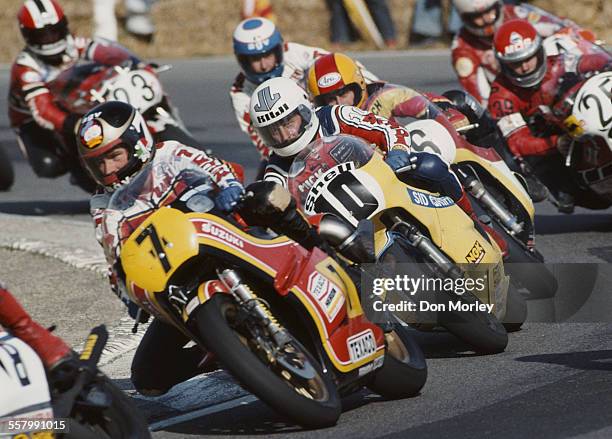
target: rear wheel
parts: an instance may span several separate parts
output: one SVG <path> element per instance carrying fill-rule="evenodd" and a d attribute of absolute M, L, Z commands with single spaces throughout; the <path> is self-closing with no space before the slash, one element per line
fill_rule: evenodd
<path fill-rule="evenodd" d="M 405 327 L 397 324 L 392 332 L 385 334 L 387 347 L 382 368 L 375 372 L 374 379 L 367 385 L 370 389 L 384 397 L 393 399 L 417 396 L 427 380 L 427 367 L 425 358 L 421 349 Z"/>
<path fill-rule="evenodd" d="M 216 354 L 225 367 L 250 391 L 276 410 L 302 426 L 310 428 L 320 428 L 334 425 L 341 414 L 341 403 L 336 387 L 328 373 L 324 373 L 318 363 L 302 345 L 295 340 L 291 341 L 281 353 L 276 352 L 274 356 L 262 349 L 260 343 L 253 338 L 251 330 L 241 314 L 239 306 L 231 296 L 219 293 L 213 296 L 195 312 L 195 324 L 199 335 L 208 349 Z"/>

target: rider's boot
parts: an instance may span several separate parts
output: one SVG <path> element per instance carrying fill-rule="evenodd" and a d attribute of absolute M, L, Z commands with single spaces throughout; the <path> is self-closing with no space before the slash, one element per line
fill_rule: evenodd
<path fill-rule="evenodd" d="M 55 336 L 35 321 L 30 316 L 8 290 L 0 288 L 0 320 L 5 328 L 14 336 L 20 339 L 29 345 L 39 356 L 46 367 L 51 368 L 62 360 L 71 355 L 71 349 L 60 338 Z"/>
<path fill-rule="evenodd" d="M 494 229 L 481 221 L 473 210 L 470 201 L 465 192 L 464 192 L 460 199 L 456 203 L 473 220 L 475 224 L 487 233 L 497 244 L 501 251 L 504 258 L 508 255 L 508 247 L 507 243 L 503 237 Z"/>

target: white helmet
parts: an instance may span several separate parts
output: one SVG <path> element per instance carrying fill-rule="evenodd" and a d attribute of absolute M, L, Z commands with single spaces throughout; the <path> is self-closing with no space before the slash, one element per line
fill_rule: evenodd
<path fill-rule="evenodd" d="M 287 157 L 296 155 L 308 145 L 314 138 L 319 128 L 319 122 L 313 106 L 304 90 L 297 83 L 290 79 L 282 77 L 270 79 L 259 85 L 252 94 L 250 104 L 250 114 L 251 122 L 265 144 L 280 156 Z"/>
<path fill-rule="evenodd" d="M 463 24 L 467 31 L 477 36 L 484 37 L 492 37 L 496 29 L 503 20 L 503 4 L 501 0 L 453 0 L 453 4 L 462 19 Z M 478 26 L 473 23 L 473 19 L 491 10 L 496 10 L 496 17 L 493 23 L 482 26 Z"/>

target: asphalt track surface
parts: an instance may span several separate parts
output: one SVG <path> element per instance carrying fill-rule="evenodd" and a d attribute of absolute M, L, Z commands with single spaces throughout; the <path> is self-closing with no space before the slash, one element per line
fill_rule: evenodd
<path fill-rule="evenodd" d="M 595 212 L 578 209 L 574 215 L 560 215 L 548 202 L 536 205 L 537 246 L 549 262 L 567 263 L 551 267 L 559 277 L 561 287 L 555 299 L 529 302 L 530 320 L 520 332 L 511 335 L 507 351 L 496 356 L 477 356 L 448 333 L 416 334 L 428 358 L 429 377 L 420 397 L 389 402 L 366 390 L 343 399 L 344 411 L 336 427 L 317 431 L 302 431 L 241 390 L 222 371 L 199 377 L 172 390 L 165 398 L 137 398 L 137 403 L 147 414 L 158 438 L 201 437 L 257 437 L 273 435 L 280 437 L 400 437 L 447 438 L 480 437 L 612 437 L 612 305 L 609 299 L 612 271 L 607 263 L 612 262 L 612 210 Z M 59 333 L 74 345 L 82 340 L 87 328 L 99 322 L 116 323 L 121 307 L 108 295 L 103 277 L 82 270 L 75 270 L 58 261 L 18 251 L 0 250 L 0 277 L 13 286 L 19 296 L 43 323 L 59 321 Z M 226 93 L 237 66 L 232 58 L 173 62 L 176 67 L 161 79 L 192 133 L 221 157 L 245 164 L 248 178 L 253 176 L 258 157 L 236 125 Z M 18 178 L 13 191 L 0 194 L 0 212 L 87 221 L 87 195 L 69 184 L 66 178 L 49 181 L 35 178 L 17 151 L 4 112 L 0 116 L 0 143 L 11 153 Z M 415 54 L 398 53 L 362 55 L 361 60 L 372 70 L 387 80 L 437 92 L 456 87 L 446 53 Z M 132 395 L 128 378 L 129 358 L 120 358 L 105 370 Z M 78 291 L 86 288 L 99 296 L 99 303 L 83 300 Z M 0 69 L 0 83 L 6 91 L 9 71 Z M 187 392 L 199 405 L 180 404 Z M 0 106 L 5 108 L 5 92 L 0 95 Z"/>

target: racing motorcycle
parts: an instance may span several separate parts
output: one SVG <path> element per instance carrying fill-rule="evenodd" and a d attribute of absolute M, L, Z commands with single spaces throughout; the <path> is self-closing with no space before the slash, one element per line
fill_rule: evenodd
<path fill-rule="evenodd" d="M 479 292 L 459 294 L 449 290 L 443 293 L 446 299 L 469 304 L 479 302 L 493 305 L 493 312 L 474 311 L 439 314 L 435 325 L 444 327 L 480 352 L 495 353 L 503 351 L 507 344 L 507 333 L 499 320 L 505 321 L 512 330 L 520 327 L 526 317 L 525 303 L 509 284 L 499 248 L 488 236 L 476 230 L 473 222 L 448 196 L 439 196 L 428 191 L 414 187 L 402 180 L 402 172 L 394 173 L 385 163 L 381 153 L 361 139 L 346 135 L 316 139 L 296 157 L 290 170 L 289 189 L 307 216 L 331 212 L 355 230 L 354 234 L 339 235 L 334 244 L 340 244 L 340 249 L 360 233 L 369 228 L 373 237 L 374 257 L 370 260 L 353 261 L 359 263 L 366 262 L 419 263 L 417 271 L 411 277 L 436 276 L 452 279 L 483 276 L 487 279 L 486 285 Z M 422 328 L 418 312 L 395 314 L 406 323 Z"/>
<path fill-rule="evenodd" d="M 559 98 L 552 108 L 552 114 L 557 125 L 561 125 L 570 137 L 571 141 L 565 153 L 566 158 L 565 165 L 572 170 L 580 185 L 594 200 L 593 208 L 606 208 L 612 205 L 612 72 L 608 71 L 596 74 L 589 78 L 585 78 L 561 88 Z"/>
<path fill-rule="evenodd" d="M 511 171 L 494 146 L 488 147 L 478 146 L 459 136 L 456 142 L 445 127 L 430 118 L 407 123 L 406 127 L 410 134 L 411 148 L 418 151 L 427 151 L 439 154 L 451 167 L 467 192 L 474 210 L 481 220 L 502 235 L 508 245 L 508 255 L 505 261 L 506 270 L 514 286 L 526 288 L 530 293 L 530 298 L 544 298 L 554 296 L 558 287 L 556 279 L 544 264 L 544 258 L 535 246 L 535 208 L 527 190 L 527 183 L 521 173 Z M 477 126 L 473 124 L 456 130 L 465 136 Z"/>
<path fill-rule="evenodd" d="M 111 66 L 89 61 L 78 63 L 63 72 L 50 83 L 49 87 L 57 105 L 68 112 L 81 116 L 100 103 L 111 100 L 115 100 L 128 103 L 137 109 L 143 116 L 156 142 L 167 140 L 175 140 L 191 146 L 198 146 L 196 142 L 186 129 L 178 114 L 178 110 L 172 105 L 161 84 L 158 74 L 171 68 L 171 66 L 163 66 L 159 67 L 152 65 L 143 66 L 132 62 L 117 66 Z"/>
<path fill-rule="evenodd" d="M 341 413 L 340 395 L 366 386 L 385 397 L 398 398 L 416 396 L 426 381 L 427 371 L 423 353 L 406 328 L 398 324 L 384 329 L 365 318 L 351 268 L 343 265 L 318 248 L 308 251 L 285 236 L 271 238 L 244 227 L 235 214 L 227 215 L 217 210 L 212 199 L 215 189 L 207 176 L 198 170 L 183 171 L 177 176 L 170 175 L 163 166 L 150 164 L 111 197 L 106 222 L 119 224 L 121 245 L 116 268 L 130 298 L 145 311 L 177 328 L 196 343 L 215 356 L 243 386 L 280 413 L 302 426 L 312 428 L 334 425 Z"/>
<path fill-rule="evenodd" d="M 108 338 L 108 333 L 103 325 L 92 329 L 78 360 L 78 366 L 69 382 L 53 382 L 48 379 L 44 368 L 37 354 L 24 342 L 0 330 L 0 362 L 2 369 L 0 380 L 2 387 L 0 414 L 0 435 L 6 434 L 13 439 L 40 438 L 117 439 L 128 438 L 132 439 L 151 438 L 146 421 L 126 395 L 113 384 L 111 380 L 99 371 L 96 367 Z"/>

